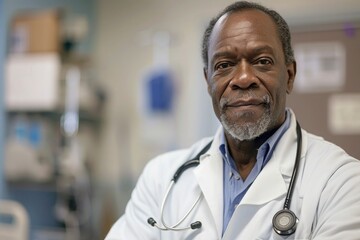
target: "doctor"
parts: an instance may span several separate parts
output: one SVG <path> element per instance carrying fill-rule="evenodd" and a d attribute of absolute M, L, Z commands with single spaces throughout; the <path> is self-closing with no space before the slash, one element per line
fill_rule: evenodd
<path fill-rule="evenodd" d="M 180 150 L 164 154 L 152 160 L 143 171 L 126 209 L 126 213 L 116 222 L 108 234 L 105 240 L 209 240 L 222 239 L 231 240 L 308 239 L 319 240 L 360 239 L 360 162 L 347 154 L 337 146 L 307 132 L 299 127 L 294 112 L 286 107 L 286 95 L 291 93 L 296 73 L 296 66 L 291 45 L 288 25 L 279 14 L 260 5 L 241 1 L 232 4 L 211 21 L 204 34 L 203 45 L 204 74 L 215 113 L 222 125 L 213 138 L 201 140 L 188 149 Z M 176 171 L 188 160 L 193 160 L 193 164 L 188 165 L 179 177 L 175 177 L 175 183 L 171 181 Z M 291 197 L 285 201 L 290 192 Z"/>

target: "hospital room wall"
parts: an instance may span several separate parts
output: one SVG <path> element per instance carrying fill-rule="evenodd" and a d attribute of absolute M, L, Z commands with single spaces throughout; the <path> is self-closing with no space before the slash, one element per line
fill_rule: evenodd
<path fill-rule="evenodd" d="M 132 175 L 135 179 L 149 159 L 162 151 L 178 147 L 188 146 L 202 136 L 213 134 L 218 124 L 212 112 L 210 99 L 207 95 L 206 85 L 203 76 L 200 52 L 201 35 L 209 18 L 218 12 L 222 8 L 233 1 L 200 0 L 196 1 L 185 0 L 180 2 L 155 0 L 151 1 L 111 0 L 102 0 L 97 2 L 98 6 L 98 27 L 94 54 L 97 64 L 97 69 L 109 96 L 102 139 L 101 154 L 103 158 L 97 169 L 99 181 L 118 190 L 119 184 L 128 183 L 128 174 Z M 173 115 L 173 123 L 163 122 L 163 130 L 158 127 L 158 132 L 149 138 L 146 133 L 150 124 L 152 117 L 141 112 L 139 92 L 143 86 L 145 73 L 153 66 L 153 48 L 151 44 L 152 37 L 159 31 L 170 33 L 171 43 L 169 53 L 169 63 L 176 76 L 176 98 Z M 259 1 L 270 7 L 278 10 L 293 27 L 315 24 L 321 24 L 358 19 L 360 15 L 360 1 L 354 0 L 339 1 L 317 0 L 293 1 L 279 0 L 265 1 Z M 163 144 L 162 148 L 157 144 L 169 134 L 163 131 L 170 128 L 166 124 L 172 125 L 172 133 L 176 141 L 169 145 Z M 116 205 L 121 210 L 124 206 L 128 195 L 119 193 Z"/>
<path fill-rule="evenodd" d="M 360 20 L 356 20 L 322 25 L 320 31 L 317 25 L 303 29 L 295 29 L 293 33 L 293 43 L 295 50 L 295 55 L 297 58 L 298 72 L 295 84 L 295 88 L 288 100 L 288 105 L 294 109 L 297 115 L 298 120 L 305 129 L 326 139 L 340 146 L 347 152 L 360 160 L 360 151 L 359 147 L 360 137 L 360 84 L 359 80 L 360 70 L 357 63 L 360 53 Z"/>

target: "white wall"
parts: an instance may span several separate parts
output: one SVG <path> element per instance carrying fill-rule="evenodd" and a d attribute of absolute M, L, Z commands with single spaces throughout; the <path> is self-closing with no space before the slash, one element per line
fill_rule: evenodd
<path fill-rule="evenodd" d="M 185 0 L 181 1 L 169 0 L 98 0 L 98 19 L 95 58 L 100 79 L 107 91 L 109 98 L 103 135 L 102 158 L 97 169 L 97 176 L 99 180 L 116 187 L 123 181 L 122 176 L 130 171 L 134 176 L 138 175 L 144 165 L 160 149 L 153 149 L 142 140 L 141 123 L 142 119 L 137 107 L 139 98 L 137 94 L 144 71 L 152 64 L 152 49 L 150 45 L 145 45 L 146 37 L 157 31 L 169 31 L 172 36 L 172 43 L 170 53 L 170 64 L 176 73 L 179 86 L 175 116 L 175 129 L 178 147 L 187 146 L 206 133 L 212 133 L 216 124 L 211 111 L 210 100 L 207 96 L 205 83 L 202 76 L 202 67 L 200 55 L 200 46 L 202 33 L 209 19 L 224 7 L 234 1 L 224 0 Z M 304 0 L 300 1 L 290 0 L 266 0 L 260 1 L 282 14 L 291 26 L 318 23 L 356 19 L 360 18 L 360 0 Z M 117 204 L 123 207 L 123 202 Z"/>

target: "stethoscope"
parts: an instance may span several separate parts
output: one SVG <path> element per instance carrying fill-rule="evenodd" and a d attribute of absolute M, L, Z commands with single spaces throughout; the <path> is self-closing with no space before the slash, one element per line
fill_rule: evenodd
<path fill-rule="evenodd" d="M 274 231 L 280 235 L 290 235 L 294 233 L 299 220 L 298 219 L 293 211 L 290 210 L 290 205 L 295 184 L 297 177 L 298 168 L 300 161 L 301 156 L 302 136 L 301 129 L 298 121 L 296 126 L 297 138 L 297 149 L 293 172 L 291 178 L 285 200 L 282 210 L 278 211 L 273 217 L 272 222 Z M 201 228 L 202 224 L 199 220 L 191 223 L 190 226 L 184 227 L 178 227 L 188 216 L 195 207 L 201 200 L 203 195 L 201 193 L 199 196 L 191 207 L 184 216 L 175 224 L 170 226 L 164 222 L 164 209 L 169 195 L 174 185 L 180 177 L 183 172 L 189 168 L 198 166 L 200 163 L 199 157 L 208 151 L 213 141 L 211 141 L 193 158 L 189 160 L 179 167 L 171 180 L 164 197 L 161 207 L 161 220 L 162 226 L 158 225 L 154 218 L 150 217 L 147 222 L 152 226 L 165 231 L 169 230 L 174 231 L 181 231 L 191 229 L 197 229 Z"/>

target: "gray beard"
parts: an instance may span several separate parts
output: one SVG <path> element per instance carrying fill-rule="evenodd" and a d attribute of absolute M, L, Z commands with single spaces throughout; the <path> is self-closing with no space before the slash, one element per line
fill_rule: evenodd
<path fill-rule="evenodd" d="M 232 137 L 241 141 L 248 140 L 252 140 L 258 137 L 267 131 L 271 123 L 270 109 L 271 108 L 267 107 L 264 113 L 257 122 L 248 122 L 244 124 L 239 124 L 236 122 L 231 122 L 224 113 L 220 117 L 220 121 L 222 124 L 224 128 Z"/>

